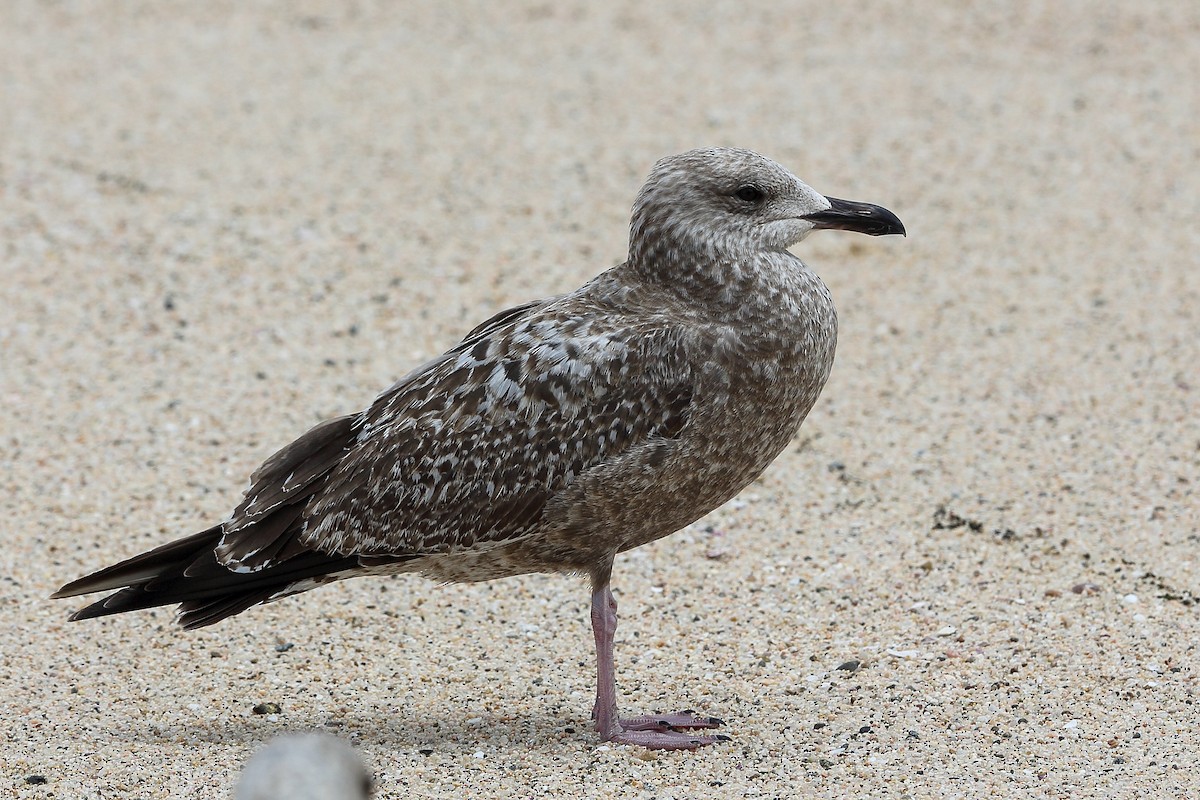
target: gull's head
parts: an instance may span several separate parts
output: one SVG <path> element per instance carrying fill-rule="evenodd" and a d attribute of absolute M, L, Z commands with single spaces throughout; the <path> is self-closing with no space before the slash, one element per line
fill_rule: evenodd
<path fill-rule="evenodd" d="M 727 148 L 698 149 L 661 159 L 653 168 L 635 202 L 631 224 L 630 259 L 687 257 L 691 254 L 735 258 L 765 251 L 781 251 L 802 240 L 813 230 L 830 227 L 875 235 L 906 233 L 901 222 L 894 214 L 882 207 L 824 197 L 774 161 L 752 151 Z"/>

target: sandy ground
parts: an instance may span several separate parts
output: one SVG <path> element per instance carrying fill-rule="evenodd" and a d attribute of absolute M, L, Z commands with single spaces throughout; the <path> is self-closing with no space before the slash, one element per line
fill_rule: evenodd
<path fill-rule="evenodd" d="M 223 797 L 254 749 L 280 732 L 325 730 L 354 742 L 375 772 L 378 797 L 831 797 L 1197 797 L 1200 510 L 1200 138 L 1200 5 L 1190 2 L 920 3 L 884 3 L 394 3 L 7 3 L 0 27 L 0 545 L 0 796 L 24 798 Z M 623 257 L 629 203 L 656 157 L 708 143 L 749 147 L 775 157 L 826 194 L 886 204 L 908 224 L 908 239 L 819 233 L 796 249 L 830 284 L 842 317 L 839 357 L 825 394 L 793 445 L 743 496 L 687 530 L 617 561 L 619 684 L 627 711 L 696 708 L 724 717 L 733 741 L 697 753 L 656 754 L 600 745 L 588 722 L 594 676 L 584 583 L 547 575 L 472 586 L 439 586 L 414 578 L 356 581 L 262 608 L 193 635 L 176 632 L 167 609 L 79 625 L 64 621 L 76 604 L 45 599 L 61 582 L 222 518 L 261 459 L 321 418 L 362 408 L 378 390 L 500 307 L 571 288 Z"/>

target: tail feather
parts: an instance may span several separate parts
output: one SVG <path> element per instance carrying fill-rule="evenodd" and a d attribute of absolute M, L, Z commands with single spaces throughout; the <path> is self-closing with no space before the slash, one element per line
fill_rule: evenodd
<path fill-rule="evenodd" d="M 218 562 L 214 549 L 222 535 L 220 525 L 155 549 L 65 585 L 51 597 L 68 597 L 111 589 L 118 591 L 75 612 L 69 619 L 76 621 L 171 604 L 180 603 L 179 623 L 188 629 L 210 625 L 272 598 L 348 576 L 361 568 L 359 557 L 334 555 L 308 550 L 255 571 L 234 572 Z"/>
<path fill-rule="evenodd" d="M 190 630 L 214 624 L 224 619 L 238 614 L 254 605 L 267 601 L 273 594 L 271 589 L 257 591 L 205 600 L 188 600 L 180 604 L 177 621 L 183 629 Z"/>
<path fill-rule="evenodd" d="M 266 601 L 365 571 L 358 556 L 322 553 L 303 540 L 303 514 L 312 496 L 323 488 L 326 475 L 337 465 L 354 439 L 361 414 L 324 421 L 267 460 L 252 476 L 252 485 L 241 504 L 227 522 L 165 545 L 64 585 L 51 597 L 63 598 L 109 590 L 118 591 L 73 613 L 71 620 L 81 620 L 180 602 L 179 621 L 186 629 L 209 625 Z M 414 556 L 383 557 L 384 563 L 398 563 Z"/>

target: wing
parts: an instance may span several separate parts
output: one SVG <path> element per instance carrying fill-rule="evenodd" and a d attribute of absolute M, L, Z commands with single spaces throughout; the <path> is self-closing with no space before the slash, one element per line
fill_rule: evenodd
<path fill-rule="evenodd" d="M 299 538 L 306 547 L 332 554 L 393 556 L 444 553 L 489 547 L 527 535 L 538 527 L 546 503 L 583 472 L 649 440 L 675 438 L 688 422 L 693 382 L 680 334 L 668 327 L 645 322 L 622 326 L 599 314 L 589 315 L 551 305 L 515 320 L 487 323 L 429 368 L 383 394 L 361 418 L 356 441 L 328 474 L 322 489 L 303 510 L 306 522 Z"/>
<path fill-rule="evenodd" d="M 272 570 L 282 563 L 313 550 L 301 537 L 309 518 L 314 499 L 323 494 L 329 475 L 355 446 L 358 436 L 370 413 L 370 409 L 364 413 L 326 420 L 271 456 L 251 475 L 250 486 L 240 504 L 221 528 L 221 534 L 214 548 L 217 563 L 238 573 Z M 415 369 L 392 386 L 382 397 L 405 392 L 410 384 L 421 381 L 447 359 L 477 340 L 560 298 L 552 297 L 524 303 L 501 312 L 475 327 L 453 350 Z"/>
<path fill-rule="evenodd" d="M 189 628 L 209 625 L 254 605 L 387 564 L 396 564 L 424 554 L 488 547 L 535 531 L 546 503 L 581 474 L 643 443 L 676 438 L 689 422 L 693 383 L 680 334 L 664 324 L 616 324 L 612 312 L 591 314 L 546 301 L 513 308 L 480 325 L 454 349 L 410 373 L 362 413 L 323 422 L 271 457 L 255 472 L 245 498 L 227 522 L 67 584 L 54 595 L 64 597 L 111 589 L 119 591 L 75 613 L 74 620 L 180 602 L 180 623 Z"/>
<path fill-rule="evenodd" d="M 312 501 L 324 492 L 328 476 L 354 448 L 359 434 L 371 414 L 369 409 L 364 413 L 325 420 L 273 455 L 252 474 L 249 487 L 242 501 L 225 524 L 216 552 L 219 563 L 236 570 L 256 571 L 312 550 L 300 537 L 311 513 Z M 535 309 L 556 301 L 558 296 L 520 304 L 501 312 L 477 326 L 454 349 L 414 370 L 394 384 L 382 397 L 405 393 L 415 383 L 420 384 L 448 358 L 506 325 L 514 323 Z"/>

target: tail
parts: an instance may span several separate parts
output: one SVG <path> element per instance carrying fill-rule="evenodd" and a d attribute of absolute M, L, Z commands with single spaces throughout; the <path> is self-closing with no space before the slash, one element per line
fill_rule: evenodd
<path fill-rule="evenodd" d="M 340 556 L 308 551 L 255 572 L 234 572 L 218 562 L 214 550 L 222 536 L 222 527 L 218 525 L 196 534 L 167 544 L 64 585 L 50 597 L 57 599 L 114 589 L 118 591 L 72 614 L 70 620 L 83 620 L 135 610 L 180 603 L 178 622 L 185 629 L 204 627 L 239 613 L 256 604 L 337 580 L 360 570 L 360 560 L 353 556 Z"/>
<path fill-rule="evenodd" d="M 228 522 L 162 546 L 64 585 L 51 598 L 63 598 L 115 589 L 115 593 L 72 614 L 71 620 L 81 620 L 180 602 L 178 621 L 186 630 L 210 625 L 261 603 L 384 566 L 411 560 L 415 555 L 343 555 L 320 552 L 302 539 L 302 514 L 309 500 L 323 489 L 328 472 L 337 465 L 353 439 L 361 417 L 354 415 L 324 421 L 270 458 L 251 478 L 251 488 Z"/>

